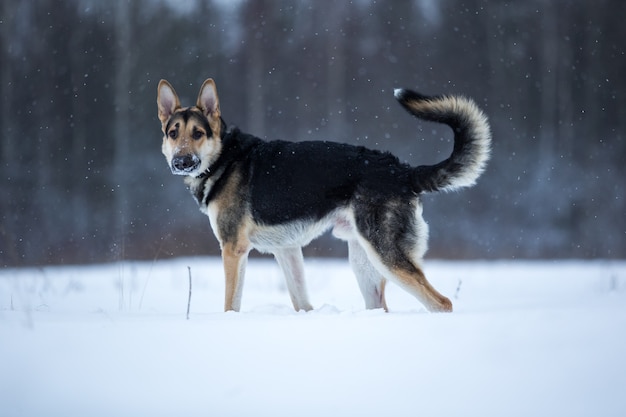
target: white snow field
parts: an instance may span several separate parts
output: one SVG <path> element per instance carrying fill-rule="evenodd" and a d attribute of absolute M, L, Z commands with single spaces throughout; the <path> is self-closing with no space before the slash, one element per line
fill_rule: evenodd
<path fill-rule="evenodd" d="M 276 263 L 268 259 L 250 260 L 241 313 L 222 313 L 224 281 L 220 261 L 209 257 L 143 263 L 131 262 L 110 265 L 0 270 L 0 415 L 5 416 L 376 416 L 626 416 L 626 261 L 503 262 L 457 262 L 425 261 L 425 272 L 434 286 L 454 301 L 454 314 L 430 314 L 394 284 L 387 285 L 390 313 L 364 310 L 362 299 L 346 260 L 306 260 L 309 289 L 315 312 L 294 313 Z M 186 320 L 189 265 L 193 281 L 190 319 Z"/>

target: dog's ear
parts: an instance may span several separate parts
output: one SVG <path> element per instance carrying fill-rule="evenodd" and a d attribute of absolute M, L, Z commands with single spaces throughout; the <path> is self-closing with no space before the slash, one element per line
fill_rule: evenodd
<path fill-rule="evenodd" d="M 162 79 L 158 85 L 158 95 L 157 99 L 158 107 L 158 116 L 162 123 L 165 123 L 171 116 L 175 111 L 181 107 L 179 99 L 174 89 L 166 80 Z"/>
<path fill-rule="evenodd" d="M 215 118 L 219 118 L 220 115 L 219 102 L 217 93 L 215 83 L 212 78 L 208 78 L 203 84 L 200 90 L 198 97 L 196 106 L 201 109 L 205 116 Z"/>

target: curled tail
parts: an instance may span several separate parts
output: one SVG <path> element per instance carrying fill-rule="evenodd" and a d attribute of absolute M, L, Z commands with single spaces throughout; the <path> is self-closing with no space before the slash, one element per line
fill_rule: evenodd
<path fill-rule="evenodd" d="M 458 96 L 437 96 L 429 97 L 410 90 L 396 89 L 394 93 L 395 97 L 408 112 L 421 119 L 447 124 L 454 130 L 454 148 L 449 158 L 434 165 L 416 167 L 413 172 L 413 182 L 417 192 L 451 191 L 458 188 L 472 186 L 484 170 L 490 154 L 491 135 L 488 121 L 486 116 L 471 99 Z"/>

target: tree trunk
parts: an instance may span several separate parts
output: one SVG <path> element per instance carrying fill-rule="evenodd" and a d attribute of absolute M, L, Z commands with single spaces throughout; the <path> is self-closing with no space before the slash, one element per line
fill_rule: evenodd
<path fill-rule="evenodd" d="M 128 181 L 129 173 L 132 169 L 130 164 L 129 151 L 130 132 L 129 127 L 131 56 L 130 52 L 131 38 L 130 0 L 117 0 L 115 6 L 115 24 L 116 34 L 115 57 L 115 78 L 114 85 L 115 91 L 114 104 L 115 110 L 114 129 L 113 133 L 115 142 L 113 175 L 115 183 L 113 184 L 115 204 L 114 219 L 116 237 L 112 255 L 120 261 L 125 258 L 125 239 L 127 231 L 129 188 L 132 184 Z"/>
<path fill-rule="evenodd" d="M 264 38 L 268 36 L 268 32 L 264 27 L 267 18 L 266 13 L 270 12 L 264 0 L 258 0 L 250 3 L 245 9 L 244 21 L 247 32 L 247 51 L 249 52 L 246 97 L 248 116 L 248 130 L 258 136 L 263 138 L 266 134 L 265 127 L 266 108 L 264 79 L 263 79 L 265 63 L 264 56 L 265 52 Z"/>

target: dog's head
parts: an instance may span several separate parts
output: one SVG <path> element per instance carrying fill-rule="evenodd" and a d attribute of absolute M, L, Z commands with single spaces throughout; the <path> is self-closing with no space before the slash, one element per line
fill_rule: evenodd
<path fill-rule="evenodd" d="M 219 155 L 221 151 L 221 135 L 222 125 L 220 114 L 219 103 L 215 84 L 212 79 L 207 79 L 203 84 L 199 93 L 196 105 L 192 107 L 181 107 L 180 101 L 173 87 L 165 80 L 160 81 L 158 87 L 158 116 L 162 124 L 163 138 L 162 151 L 173 174 L 196 177 L 206 172 Z"/>

